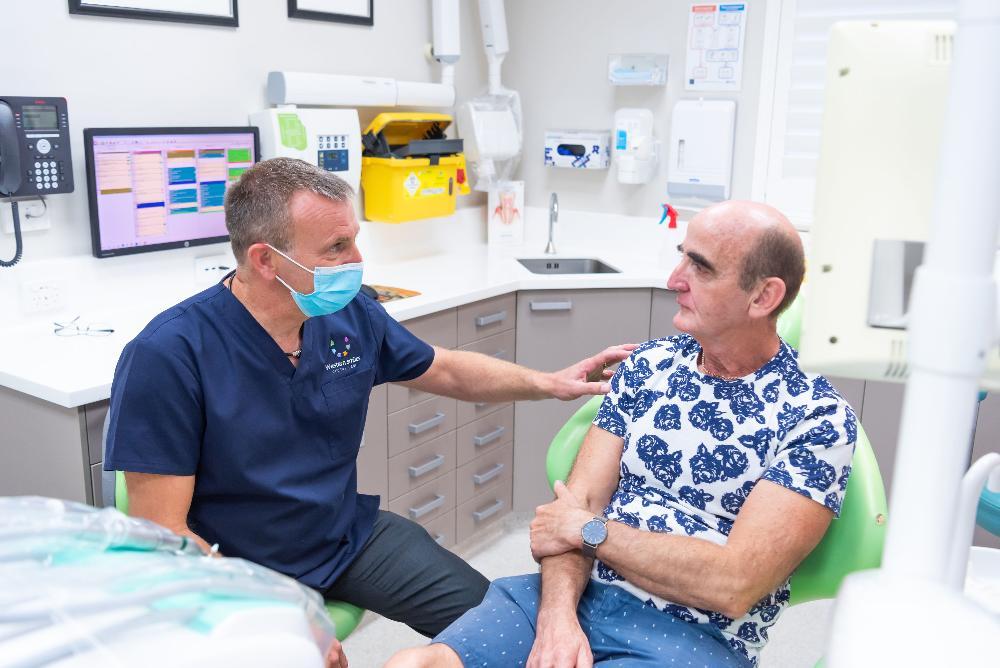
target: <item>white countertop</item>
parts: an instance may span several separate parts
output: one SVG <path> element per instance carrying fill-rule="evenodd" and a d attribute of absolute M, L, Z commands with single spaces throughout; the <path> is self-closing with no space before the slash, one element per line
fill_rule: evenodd
<path fill-rule="evenodd" d="M 401 321 L 518 290 L 539 289 L 548 290 L 594 288 L 665 288 L 667 277 L 679 258 L 674 247 L 682 240 L 682 230 L 669 230 L 651 220 L 563 211 L 556 233 L 558 257 L 595 257 L 620 270 L 617 274 L 566 275 L 535 275 L 518 263 L 515 258 L 542 257 L 546 234 L 545 211 L 528 208 L 524 245 L 499 249 L 486 245 L 482 209 L 464 209 L 450 219 L 421 229 L 419 221 L 392 228 L 380 227 L 358 237 L 366 259 L 365 282 L 420 291 L 421 295 L 385 304 L 387 311 Z M 70 283 L 70 297 L 77 309 L 33 316 L 23 315 L 0 327 L 0 385 L 69 408 L 109 398 L 114 369 L 123 348 L 155 314 L 207 286 L 194 284 L 191 254 L 154 259 L 150 253 L 107 261 L 86 257 L 43 261 L 21 270 L 20 280 L 55 275 Z M 80 336 L 60 337 L 53 335 L 52 321 L 82 313 L 80 322 L 113 326 L 115 333 L 105 337 Z M 422 231 L 441 235 L 443 229 L 450 242 L 427 243 L 412 257 L 405 258 L 405 249 L 387 252 L 387 245 L 409 246 L 407 237 L 423 237 Z M 0 303 L 11 314 L 12 305 Z"/>

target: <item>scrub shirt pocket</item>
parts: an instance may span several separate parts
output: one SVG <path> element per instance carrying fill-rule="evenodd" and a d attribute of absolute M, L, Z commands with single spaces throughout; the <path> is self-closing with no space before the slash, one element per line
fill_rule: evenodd
<path fill-rule="evenodd" d="M 373 386 L 374 374 L 370 369 L 344 378 L 334 378 L 321 386 L 330 419 L 328 440 L 332 459 L 338 463 L 356 458 L 358 453 L 368 406 L 369 396 Z"/>

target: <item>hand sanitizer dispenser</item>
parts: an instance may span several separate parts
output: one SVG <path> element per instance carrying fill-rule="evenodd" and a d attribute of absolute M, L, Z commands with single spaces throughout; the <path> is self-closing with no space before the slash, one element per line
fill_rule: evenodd
<path fill-rule="evenodd" d="M 641 184 L 648 183 L 654 175 L 658 161 L 659 143 L 653 136 L 653 115 L 650 109 L 623 108 L 616 111 L 614 119 L 614 137 L 613 141 L 615 161 L 617 168 L 619 182 L 627 184 Z"/>

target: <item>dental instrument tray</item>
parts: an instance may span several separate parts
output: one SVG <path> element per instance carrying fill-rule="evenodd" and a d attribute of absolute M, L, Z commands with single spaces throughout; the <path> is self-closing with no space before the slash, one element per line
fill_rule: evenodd
<path fill-rule="evenodd" d="M 457 196 L 470 193 L 462 139 L 447 139 L 444 132 L 452 122 L 452 116 L 436 113 L 382 113 L 375 117 L 363 134 L 362 175 L 361 181 L 364 192 L 364 213 L 367 220 L 394 223 L 450 215 L 454 212 Z"/>

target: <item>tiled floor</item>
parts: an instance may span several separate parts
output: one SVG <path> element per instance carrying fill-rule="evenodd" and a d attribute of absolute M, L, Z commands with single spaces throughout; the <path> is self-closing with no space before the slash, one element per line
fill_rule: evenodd
<path fill-rule="evenodd" d="M 762 668 L 811 668 L 821 656 L 831 605 L 828 601 L 797 606 L 787 610 L 771 632 L 771 640 L 762 655 Z M 537 571 L 537 566 L 530 557 L 528 546 L 528 515 L 510 515 L 504 524 L 474 543 L 461 546 L 460 554 L 489 579 Z M 345 651 L 352 668 L 366 668 L 380 666 L 398 650 L 427 643 L 425 638 L 401 624 L 368 614 L 362 625 L 345 643 Z"/>

